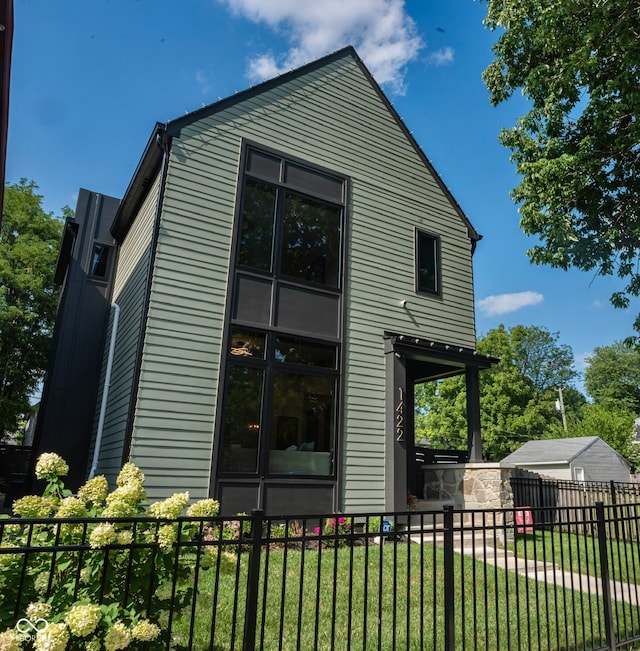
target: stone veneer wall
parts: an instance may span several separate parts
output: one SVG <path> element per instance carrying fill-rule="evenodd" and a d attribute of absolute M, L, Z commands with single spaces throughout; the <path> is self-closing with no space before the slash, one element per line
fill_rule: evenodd
<path fill-rule="evenodd" d="M 512 466 L 493 462 L 491 463 L 442 464 L 424 466 L 424 498 L 421 504 L 422 509 L 440 508 L 445 504 L 452 504 L 455 509 L 476 509 L 509 508 L 513 506 L 513 495 L 510 483 Z"/>

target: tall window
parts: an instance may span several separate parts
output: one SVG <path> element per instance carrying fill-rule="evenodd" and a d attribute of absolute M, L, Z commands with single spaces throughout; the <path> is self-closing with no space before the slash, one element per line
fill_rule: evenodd
<path fill-rule="evenodd" d="M 345 178 L 285 158 L 251 148 L 246 151 L 240 203 L 236 260 L 231 276 L 234 292 L 234 303 L 229 325 L 227 360 L 221 438 L 220 473 L 245 474 L 332 476 L 334 469 L 339 382 L 340 338 L 340 308 L 342 289 L 342 264 Z"/>
<path fill-rule="evenodd" d="M 440 279 L 440 241 L 438 237 L 422 231 L 416 230 L 416 287 L 417 291 L 433 294 L 441 294 Z"/>

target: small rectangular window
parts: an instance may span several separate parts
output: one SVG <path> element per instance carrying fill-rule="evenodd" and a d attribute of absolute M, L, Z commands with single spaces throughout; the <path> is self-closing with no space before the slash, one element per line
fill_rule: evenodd
<path fill-rule="evenodd" d="M 95 277 L 104 278 L 108 275 L 110 251 L 112 247 L 108 245 L 100 243 L 94 243 L 90 264 L 89 275 Z"/>
<path fill-rule="evenodd" d="M 440 294 L 441 290 L 440 285 L 440 241 L 438 237 L 421 231 L 416 231 L 416 287 L 417 291 L 433 294 Z"/>

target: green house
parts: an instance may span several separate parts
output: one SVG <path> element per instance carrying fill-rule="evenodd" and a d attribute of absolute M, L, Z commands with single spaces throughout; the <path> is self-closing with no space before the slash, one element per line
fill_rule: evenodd
<path fill-rule="evenodd" d="M 466 373 L 470 460 L 481 460 L 478 373 L 496 360 L 476 354 L 472 257 L 479 236 L 352 47 L 348 48 L 172 121 L 156 125 L 122 201 L 82 191 L 83 210 L 77 211 L 58 271 L 64 285 L 56 337 L 79 341 L 89 328 L 100 339 L 84 357 L 85 373 L 67 367 L 70 358 L 55 347 L 34 447 L 40 451 L 55 449 L 72 456 L 73 481 L 80 483 L 91 469 L 113 480 L 124 461 L 131 460 L 144 471 L 150 500 L 187 489 L 192 497 L 216 496 L 227 514 L 262 506 L 270 513 L 294 514 L 405 508 L 407 492 L 422 483 L 416 472 L 413 426 L 413 384 Z M 81 268 L 78 284 L 94 283 L 101 307 L 86 315 L 69 278 L 75 264 Z M 74 405 L 69 381 L 82 385 L 91 416 L 68 423 Z M 75 315 L 73 328 L 64 325 L 65 312 Z"/>

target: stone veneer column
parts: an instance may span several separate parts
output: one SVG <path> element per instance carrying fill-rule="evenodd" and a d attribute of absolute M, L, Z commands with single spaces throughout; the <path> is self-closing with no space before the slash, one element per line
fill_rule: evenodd
<path fill-rule="evenodd" d="M 508 508 L 513 507 L 513 496 L 510 483 L 511 466 L 504 466 L 497 462 L 466 463 L 463 478 L 464 509 L 475 509 Z"/>
<path fill-rule="evenodd" d="M 424 466 L 424 499 L 421 507 L 425 509 L 438 508 L 443 504 L 452 504 L 457 509 L 488 509 L 511 508 L 513 504 L 513 496 L 510 483 L 512 466 L 494 462 L 478 462 L 463 464 L 439 464 Z"/>

